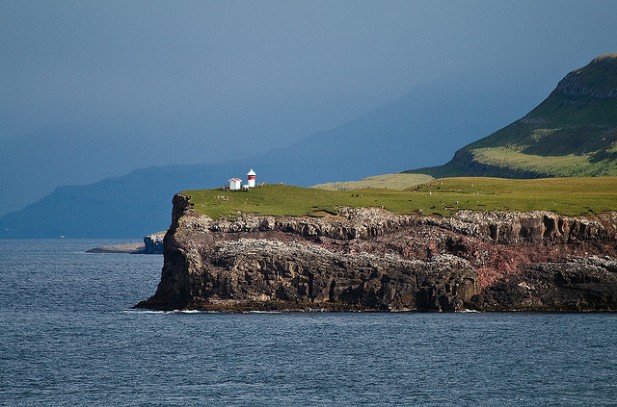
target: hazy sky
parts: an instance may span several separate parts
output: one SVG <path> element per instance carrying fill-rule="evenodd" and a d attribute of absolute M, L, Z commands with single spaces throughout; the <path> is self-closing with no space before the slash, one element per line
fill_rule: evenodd
<path fill-rule="evenodd" d="M 599 54 L 617 51 L 617 1 L 538 1 L 410 1 L 154 1 L 56 1 L 0 0 L 0 143 L 10 139 L 14 158 L 40 147 L 41 163 L 48 149 L 74 147 L 85 166 L 71 170 L 83 178 L 66 178 L 66 182 L 82 182 L 120 173 L 141 165 L 224 160 L 234 155 L 246 155 L 296 141 L 316 131 L 331 129 L 417 88 L 437 82 L 506 83 L 504 97 L 521 100 L 516 115 L 535 107 L 568 71 L 584 65 Z M 102 162 L 111 162 L 108 168 L 96 161 L 100 145 L 87 143 L 108 139 L 131 147 L 111 160 L 106 155 Z M 453 133 L 453 149 L 471 141 L 457 139 Z M 97 172 L 85 164 L 96 162 Z M 11 170 L 0 162 L 0 172 Z M 21 139 L 29 142 L 19 151 Z"/>
<path fill-rule="evenodd" d="M 617 50 L 617 1 L 598 1 L 226 1 L 0 1 L 0 118 L 0 138 L 26 135 L 43 127 L 60 123 L 120 122 L 151 117 L 181 134 L 182 122 L 189 122 L 190 131 L 220 131 L 221 138 L 299 137 L 308 131 L 332 127 L 408 91 L 416 85 L 457 75 L 468 80 L 481 80 L 481 75 L 518 76 L 549 73 L 558 78 L 574 67 L 587 63 L 596 54 Z M 227 128 L 244 134 L 222 134 Z"/>

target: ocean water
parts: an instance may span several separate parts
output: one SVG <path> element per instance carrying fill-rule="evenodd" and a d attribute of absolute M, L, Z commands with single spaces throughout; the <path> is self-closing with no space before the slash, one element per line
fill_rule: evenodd
<path fill-rule="evenodd" d="M 169 313 L 134 311 L 130 306 L 154 293 L 160 274 L 162 255 L 86 254 L 85 249 L 111 242 L 67 240 L 29 241 L 0 241 L 0 406 L 84 406 L 88 405 L 149 406 L 503 406 L 617 406 L 617 314 L 537 314 L 515 313 L 493 314 L 469 313 L 463 314 L 409 313 L 391 314 L 361 313 L 257 314 Z"/>

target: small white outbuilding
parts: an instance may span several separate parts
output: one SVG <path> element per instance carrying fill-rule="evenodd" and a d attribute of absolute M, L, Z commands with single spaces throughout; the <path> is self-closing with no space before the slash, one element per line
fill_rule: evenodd
<path fill-rule="evenodd" d="M 241 190 L 242 186 L 242 180 L 238 178 L 232 178 L 228 181 L 229 183 L 229 189 L 233 191 L 236 190 Z"/>

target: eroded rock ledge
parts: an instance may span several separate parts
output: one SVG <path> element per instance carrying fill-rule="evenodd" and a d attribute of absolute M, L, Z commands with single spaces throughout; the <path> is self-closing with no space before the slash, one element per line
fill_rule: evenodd
<path fill-rule="evenodd" d="M 137 307 L 166 310 L 187 309 L 227 311 L 276 310 L 301 311 L 305 310 L 446 311 L 473 309 L 491 311 L 506 310 L 561 311 L 617 311 L 617 212 L 587 217 L 566 217 L 547 212 L 514 213 L 460 211 L 453 218 L 399 215 L 377 208 L 341 208 L 337 216 L 314 217 L 276 217 L 241 214 L 234 220 L 214 220 L 195 212 L 188 196 L 179 194 L 174 197 L 172 223 L 165 237 L 164 263 L 161 280 L 154 296 L 139 303 Z"/>

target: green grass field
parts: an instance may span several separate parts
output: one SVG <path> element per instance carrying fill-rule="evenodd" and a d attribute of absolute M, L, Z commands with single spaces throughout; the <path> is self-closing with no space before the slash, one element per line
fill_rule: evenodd
<path fill-rule="evenodd" d="M 461 209 L 488 211 L 504 210 L 519 211 L 546 210 L 565 215 L 577 215 L 617 210 L 617 177 L 593 177 L 589 178 L 559 178 L 524 180 L 489 178 L 452 178 L 438 179 L 409 190 L 399 191 L 388 189 L 359 189 L 351 191 L 336 191 L 281 185 L 267 185 L 245 192 L 219 189 L 184 191 L 190 197 L 198 212 L 214 218 L 234 218 L 239 212 L 279 216 L 323 216 L 327 214 L 336 214 L 338 207 L 382 207 L 398 214 L 410 213 L 435 214 L 448 216 Z"/>

